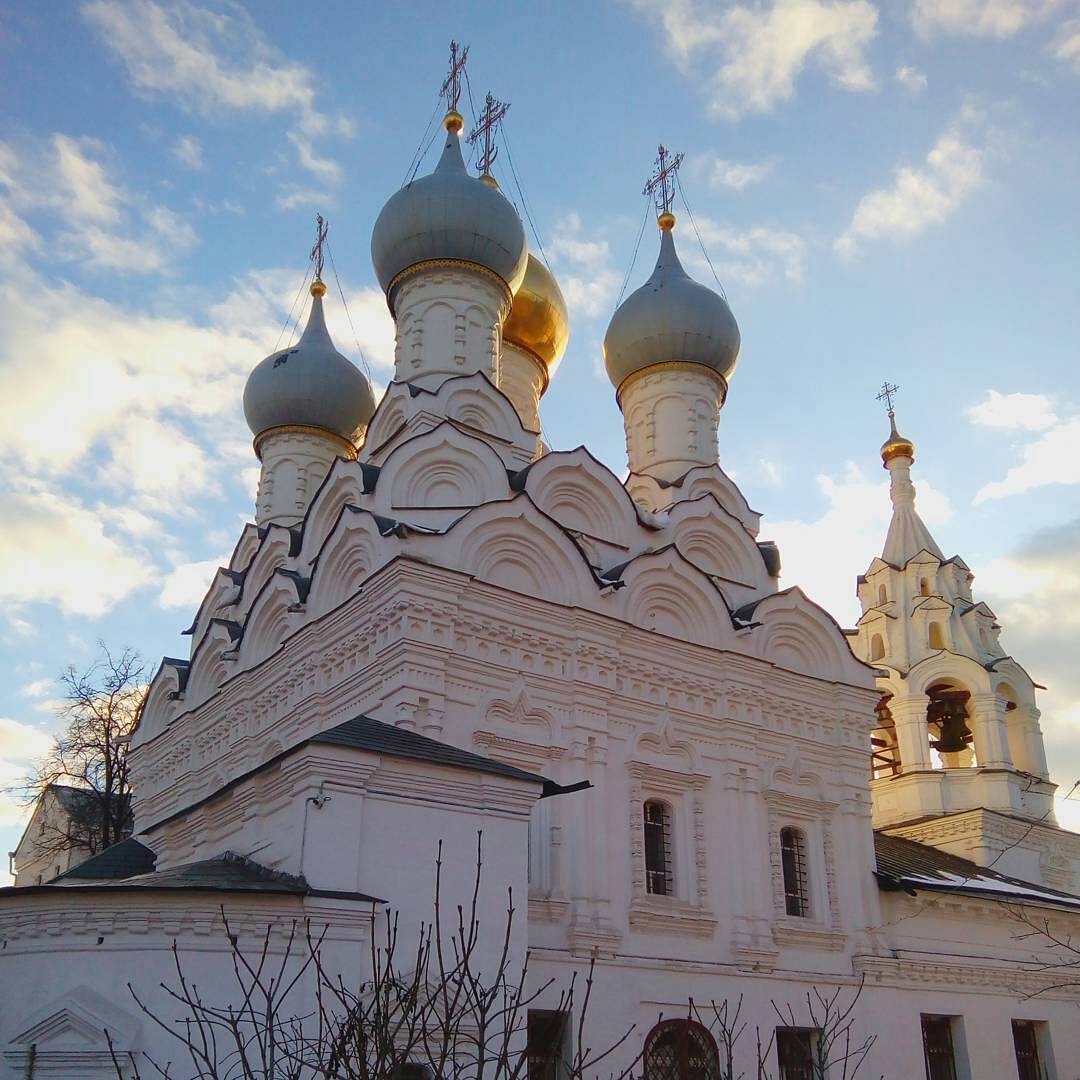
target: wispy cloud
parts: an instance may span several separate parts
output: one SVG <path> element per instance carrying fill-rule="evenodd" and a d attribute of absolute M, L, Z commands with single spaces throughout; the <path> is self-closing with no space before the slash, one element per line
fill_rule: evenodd
<path fill-rule="evenodd" d="M 1019 393 L 1004 394 L 994 389 L 989 389 L 986 400 L 966 409 L 969 419 L 977 425 L 1000 430 L 1025 431 L 1042 431 L 1055 426 L 1059 422 L 1051 399 L 1043 394 Z"/>
<path fill-rule="evenodd" d="M 723 223 L 704 215 L 695 215 L 696 225 L 718 275 L 723 282 L 757 286 L 780 279 L 799 284 L 804 278 L 807 260 L 807 247 L 803 238 L 793 231 L 760 224 L 741 228 Z M 689 266 L 694 264 L 707 284 L 712 272 L 696 252 L 696 243 L 690 235 L 684 235 L 679 251 L 682 261 Z"/>
<path fill-rule="evenodd" d="M 809 66 L 824 72 L 835 85 L 847 91 L 869 91 L 875 80 L 864 53 L 877 32 L 878 10 L 867 0 L 773 0 L 754 5 L 736 4 L 721 6 L 694 0 L 630 0 L 634 7 L 659 24 L 665 34 L 669 53 L 686 74 L 704 78 L 713 112 L 732 120 L 749 113 L 765 113 L 794 96 L 796 83 Z"/>
<path fill-rule="evenodd" d="M 844 257 L 855 256 L 866 242 L 883 239 L 906 239 L 920 235 L 932 226 L 943 223 L 984 180 L 984 151 L 967 132 L 965 125 L 958 123 L 942 134 L 921 166 L 904 166 L 898 169 L 890 186 L 873 190 L 861 198 L 846 229 L 835 241 L 835 250 Z"/>
<path fill-rule="evenodd" d="M 224 111 L 288 117 L 299 165 L 323 180 L 339 165 L 312 153 L 310 139 L 327 135 L 349 136 L 352 127 L 345 117 L 329 115 L 318 107 L 315 75 L 309 67 L 283 57 L 265 38 L 250 15 L 237 5 L 212 10 L 186 0 L 173 0 L 167 5 L 148 0 L 91 0 L 82 7 L 83 17 L 97 30 L 104 45 L 121 60 L 134 87 L 143 94 L 163 96 L 191 112 L 219 118 Z"/>
<path fill-rule="evenodd" d="M 897 67 L 895 74 L 895 81 L 912 94 L 916 94 L 926 89 L 928 82 L 926 74 L 910 65 L 902 65 Z"/>
<path fill-rule="evenodd" d="M 1000 498 L 1019 495 L 1038 488 L 1054 485 L 1080 485 L 1080 416 L 1059 420 L 1051 426 L 1044 428 L 1038 438 L 1023 445 L 1020 451 L 1020 462 L 1008 470 L 1002 479 L 985 484 L 976 494 L 974 502 L 978 504 Z"/>
<path fill-rule="evenodd" d="M 914 0 L 911 11 L 912 24 L 919 34 L 926 37 L 941 34 L 1004 38 L 1011 36 L 1055 5 L 1044 0 Z"/>
<path fill-rule="evenodd" d="M 199 139 L 193 135 L 182 135 L 174 142 L 171 151 L 173 157 L 186 168 L 195 171 L 201 171 L 205 169 L 202 145 Z"/>
<path fill-rule="evenodd" d="M 557 222 L 549 246 L 553 262 L 559 271 L 559 283 L 571 314 L 579 314 L 587 319 L 611 314 L 621 277 L 615 269 L 608 241 L 597 234 L 588 235 L 578 211 L 571 211 Z"/>
<path fill-rule="evenodd" d="M 754 163 L 730 161 L 714 156 L 698 158 L 693 164 L 694 171 L 712 188 L 740 191 L 749 186 L 763 181 L 773 170 L 773 162 L 760 162 Z"/>

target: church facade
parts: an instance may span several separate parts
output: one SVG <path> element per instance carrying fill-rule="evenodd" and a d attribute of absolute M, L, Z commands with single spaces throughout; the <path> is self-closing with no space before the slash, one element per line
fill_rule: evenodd
<path fill-rule="evenodd" d="M 541 987 L 536 1014 L 557 1008 L 557 989 L 596 964 L 589 1037 L 596 1046 L 626 1041 L 601 1071 L 618 1073 L 622 1053 L 647 1080 L 720 1080 L 715 1044 L 687 1016 L 687 1002 L 743 1002 L 743 1016 L 772 1040 L 767 1075 L 803 1080 L 800 1050 L 820 1037 L 805 1004 L 814 990 L 855 1001 L 853 1037 L 872 1038 L 864 1075 L 1073 1080 L 1080 1072 L 1079 988 L 1057 970 L 1049 936 L 1025 934 L 1024 911 L 1062 938 L 1080 928 L 1080 838 L 1056 826 L 1032 678 L 1003 650 L 992 611 L 972 597 L 969 567 L 942 554 L 914 509 L 914 446 L 893 428 L 881 454 L 891 477 L 894 517 L 881 554 L 858 581 L 863 617 L 850 633 L 780 575 L 780 552 L 760 535 L 760 517 L 718 463 L 717 431 L 741 336 L 725 299 L 688 277 L 676 254 L 674 214 L 662 203 L 659 254 L 652 276 L 615 312 L 605 340 L 605 361 L 625 423 L 629 474 L 624 483 L 584 448 L 553 452 L 540 437 L 539 404 L 567 344 L 567 311 L 552 273 L 527 250 L 522 221 L 489 175 L 471 176 L 460 154 L 461 117 L 451 109 L 438 167 L 390 197 L 373 231 L 372 258 L 396 325 L 395 379 L 377 403 L 363 375 L 333 347 L 323 316 L 325 287 L 317 275 L 303 337 L 253 369 L 243 400 L 261 470 L 255 515 L 194 616 L 190 655 L 161 662 L 132 745 L 135 836 L 54 880 L 0 894 L 0 1059 L 10 1075 L 115 1076 L 104 1029 L 120 1051 L 176 1059 L 176 1049 L 122 987 L 167 1017 L 174 944 L 206 991 L 229 995 L 229 932 L 255 944 L 267 927 L 317 923 L 345 976 L 362 981 L 387 907 L 409 928 L 429 919 L 438 857 L 446 904 L 468 902 L 480 845 L 479 921 L 499 948 L 509 888 L 517 908 L 507 947 Z M 750 1035 L 736 1047 L 737 1069 L 755 1075 Z"/>

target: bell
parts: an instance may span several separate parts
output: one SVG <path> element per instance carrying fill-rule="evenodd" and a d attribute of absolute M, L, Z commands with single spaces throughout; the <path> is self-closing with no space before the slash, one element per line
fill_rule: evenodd
<path fill-rule="evenodd" d="M 940 735 L 937 741 L 931 741 L 931 746 L 942 754 L 952 754 L 964 751 L 972 735 L 966 724 L 966 710 L 963 702 L 955 699 L 942 699 L 935 703 L 939 707 L 933 711 L 938 714 L 933 718 L 940 723 Z"/>

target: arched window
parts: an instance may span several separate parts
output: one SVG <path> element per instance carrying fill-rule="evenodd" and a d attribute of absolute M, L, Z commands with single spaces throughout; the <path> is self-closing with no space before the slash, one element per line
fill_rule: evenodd
<path fill-rule="evenodd" d="M 786 912 L 789 916 L 809 917 L 809 888 L 806 852 L 806 838 L 801 830 L 786 826 L 780 833 L 781 856 Z"/>
<path fill-rule="evenodd" d="M 930 596 L 930 587 L 928 578 L 920 578 L 919 592 L 921 596 Z"/>
<path fill-rule="evenodd" d="M 665 803 L 658 800 L 648 800 L 643 806 L 646 889 L 650 895 L 670 895 L 673 891 L 671 836 L 672 817 L 670 807 Z"/>
<path fill-rule="evenodd" d="M 887 590 L 885 584 L 880 584 L 878 591 L 878 604 L 884 604 L 887 602 Z"/>
<path fill-rule="evenodd" d="M 945 649 L 945 645 L 944 636 L 941 624 L 936 622 L 930 622 L 928 630 L 928 636 L 929 648 L 933 650 L 941 650 Z"/>
<path fill-rule="evenodd" d="M 707 1029 L 690 1020 L 671 1020 L 658 1023 L 646 1038 L 643 1060 L 643 1080 L 719 1080 L 719 1059 L 715 1043 Z"/>
<path fill-rule="evenodd" d="M 885 653 L 884 641 L 880 634 L 874 634 L 871 640 L 871 651 L 870 660 L 878 660 L 884 657 Z"/>

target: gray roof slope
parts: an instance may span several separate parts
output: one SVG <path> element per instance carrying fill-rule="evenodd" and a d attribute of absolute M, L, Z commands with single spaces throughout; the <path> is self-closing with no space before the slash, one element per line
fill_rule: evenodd
<path fill-rule="evenodd" d="M 916 890 L 923 889 L 975 895 L 985 899 L 995 899 L 1003 901 L 1044 903 L 1080 909 L 1080 896 L 1048 888 L 1008 876 L 939 849 L 902 837 L 875 831 L 876 875 L 883 888 L 894 890 Z"/>
<path fill-rule="evenodd" d="M 129 837 L 88 858 L 57 877 L 54 881 L 63 881 L 68 879 L 97 880 L 121 879 L 153 872 L 157 857 L 151 849 L 134 838 Z"/>
<path fill-rule="evenodd" d="M 406 729 L 381 722 L 366 716 L 359 716 L 312 737 L 310 743 L 341 746 L 495 775 L 542 784 L 549 784 L 543 777 L 455 747 Z"/>

